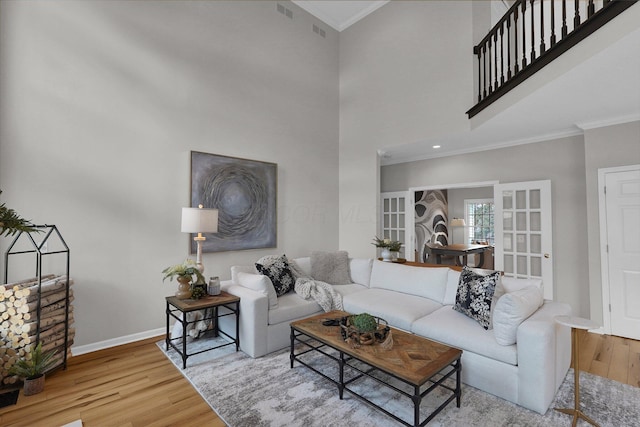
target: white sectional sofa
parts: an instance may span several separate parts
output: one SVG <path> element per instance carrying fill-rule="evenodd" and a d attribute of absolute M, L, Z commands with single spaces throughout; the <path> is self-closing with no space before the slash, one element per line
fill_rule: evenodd
<path fill-rule="evenodd" d="M 475 320 L 452 309 L 461 272 L 447 267 L 427 267 L 398 264 L 369 259 L 349 259 L 349 269 L 352 283 L 332 286 L 343 298 L 344 310 L 351 313 L 367 312 L 385 319 L 392 326 L 462 349 L 462 382 L 540 413 L 546 412 L 566 374 L 570 364 L 570 329 L 554 322 L 554 316 L 571 314 L 570 306 L 562 303 L 542 300 L 541 282 L 502 277 L 501 298 L 497 291 L 493 309 L 495 328 L 486 330 Z M 253 266 L 239 267 L 232 267 L 232 280 L 221 283 L 224 290 L 240 297 L 240 345 L 243 351 L 254 358 L 289 346 L 290 340 L 290 322 L 322 312 L 320 305 L 313 300 L 305 300 L 293 291 L 276 298 L 266 277 L 259 275 Z M 298 258 L 293 261 L 307 274 L 311 274 L 311 258 Z M 221 319 L 221 329 L 232 331 L 233 318 L 228 317 Z M 519 314 L 519 309 L 532 304 L 534 307 Z"/>

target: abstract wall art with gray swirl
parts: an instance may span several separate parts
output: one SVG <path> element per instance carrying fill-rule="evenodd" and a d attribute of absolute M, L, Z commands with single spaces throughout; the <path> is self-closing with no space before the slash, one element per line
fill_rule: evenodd
<path fill-rule="evenodd" d="M 277 164 L 191 151 L 191 207 L 197 207 L 200 203 L 206 208 L 218 208 L 218 233 L 205 233 L 206 240 L 203 245 L 203 252 L 215 252 L 262 248 L 275 248 L 277 244 Z M 196 248 L 195 243 L 191 243 L 191 252 L 195 254 Z"/>

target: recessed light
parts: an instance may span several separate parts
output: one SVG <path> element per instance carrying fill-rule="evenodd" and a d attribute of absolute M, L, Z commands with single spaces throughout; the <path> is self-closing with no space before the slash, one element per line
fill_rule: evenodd
<path fill-rule="evenodd" d="M 431 148 L 438 149 L 442 147 L 439 145 L 433 145 L 433 147 Z"/>

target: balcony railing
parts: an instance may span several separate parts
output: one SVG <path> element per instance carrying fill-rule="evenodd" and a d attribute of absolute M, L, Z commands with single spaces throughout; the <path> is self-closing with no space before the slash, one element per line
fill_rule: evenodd
<path fill-rule="evenodd" d="M 639 0 L 516 0 L 504 16 L 472 51 L 477 58 L 477 104 L 466 113 L 471 118 L 566 51 L 638 1 Z"/>

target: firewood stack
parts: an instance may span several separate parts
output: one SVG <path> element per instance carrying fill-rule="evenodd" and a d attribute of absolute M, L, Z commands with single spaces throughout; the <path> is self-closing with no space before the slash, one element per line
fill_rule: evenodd
<path fill-rule="evenodd" d="M 48 275 L 42 277 L 40 292 L 38 292 L 38 279 L 34 278 L 12 284 L 0 285 L 0 385 L 12 384 L 18 381 L 17 377 L 8 375 L 8 371 L 18 359 L 23 357 L 29 352 L 31 348 L 37 345 L 38 333 L 42 346 L 43 353 L 52 350 L 57 350 L 57 360 L 56 367 L 63 363 L 66 350 L 70 356 L 70 350 L 75 334 L 75 328 L 68 327 L 67 349 L 65 349 L 66 292 L 67 276 L 60 276 Z M 73 324 L 73 291 L 71 287 L 73 280 L 69 279 L 69 292 L 68 325 Z M 38 322 L 38 298 L 40 302 L 40 322 Z"/>

